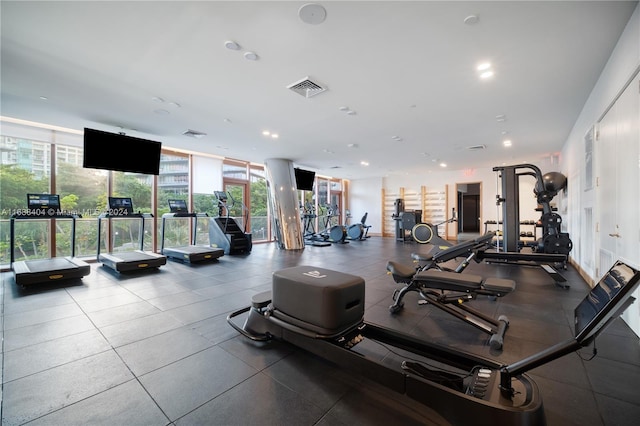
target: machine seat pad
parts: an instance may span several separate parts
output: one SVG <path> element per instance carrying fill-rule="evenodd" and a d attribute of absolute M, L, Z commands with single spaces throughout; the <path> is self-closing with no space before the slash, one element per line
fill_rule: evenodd
<path fill-rule="evenodd" d="M 388 261 L 387 266 L 387 270 L 393 275 L 397 277 L 402 278 L 411 279 L 416 272 L 416 268 L 414 266 L 410 266 L 392 261 Z"/>
<path fill-rule="evenodd" d="M 454 272 L 435 270 L 427 270 L 416 273 L 413 280 L 417 282 L 423 287 L 445 290 L 469 292 L 480 290 L 484 279 L 480 276 L 471 274 L 462 274 Z"/>
<path fill-rule="evenodd" d="M 483 288 L 486 290 L 498 293 L 507 293 L 511 292 L 515 290 L 516 284 L 513 280 L 491 277 L 486 279 L 483 283 Z"/>
<path fill-rule="evenodd" d="M 434 256 L 438 254 L 442 251 L 438 247 L 434 246 L 433 245 L 430 250 L 426 253 L 422 254 L 423 253 L 411 253 L 411 257 L 414 261 L 421 262 L 428 261 L 432 261 Z"/>

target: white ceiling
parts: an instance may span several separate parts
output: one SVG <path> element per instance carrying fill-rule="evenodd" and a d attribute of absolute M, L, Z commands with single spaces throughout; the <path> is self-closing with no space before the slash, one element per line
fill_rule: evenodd
<path fill-rule="evenodd" d="M 221 1 L 41 2 L 1 1 L 1 115 L 80 130 L 89 127 L 162 141 L 162 145 L 262 163 L 268 158 L 287 158 L 322 175 L 352 179 L 439 170 L 441 161 L 453 170 L 537 161 L 560 150 L 638 1 L 500 1 L 490 2 L 476 1 L 318 1 L 326 10 L 326 21 L 316 25 L 303 22 L 297 14 L 304 1 Z M 308 76 L 329 89 L 309 99 L 290 91 L 286 86 Z M 477 64 L 489 60 L 496 75 L 484 81 L 478 77 Z M 188 128 L 208 134 L 199 140 L 181 134 Z M 242 49 L 235 52 L 224 47 L 225 40 L 236 41 Z M 263 129 L 280 134 L 278 140 L 262 136 Z M 473 26 L 463 22 L 471 14 L 480 18 Z M 242 57 L 249 50 L 259 57 L 253 62 Z M 511 149 L 501 146 L 505 137 L 513 141 Z M 487 145 L 485 150 L 468 150 L 473 145 Z M 340 107 L 348 107 L 356 113 L 348 116 Z"/>

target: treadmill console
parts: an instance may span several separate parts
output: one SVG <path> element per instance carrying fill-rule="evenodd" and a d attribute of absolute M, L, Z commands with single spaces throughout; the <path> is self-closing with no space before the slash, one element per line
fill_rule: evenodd
<path fill-rule="evenodd" d="M 27 195 L 27 206 L 29 214 L 35 214 L 43 216 L 54 216 L 60 211 L 60 202 L 59 195 L 55 194 L 37 194 L 31 193 Z"/>
<path fill-rule="evenodd" d="M 108 210 L 107 212 L 109 216 L 124 216 L 133 215 L 134 211 L 131 197 L 108 197 Z"/>
<path fill-rule="evenodd" d="M 178 200 L 170 199 L 169 201 L 168 199 L 169 208 L 171 213 L 188 213 L 188 208 L 185 200 Z"/>

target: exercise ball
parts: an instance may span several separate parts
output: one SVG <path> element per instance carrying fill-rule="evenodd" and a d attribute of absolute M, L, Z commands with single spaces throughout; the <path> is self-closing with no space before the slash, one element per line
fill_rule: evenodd
<path fill-rule="evenodd" d="M 544 186 L 545 190 L 551 192 L 556 193 L 565 188 L 567 184 L 567 180 L 565 176 L 561 173 L 557 172 L 548 172 L 543 177 Z"/>

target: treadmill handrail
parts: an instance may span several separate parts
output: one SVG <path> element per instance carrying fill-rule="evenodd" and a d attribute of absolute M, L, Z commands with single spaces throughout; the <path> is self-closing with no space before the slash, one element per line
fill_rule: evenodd
<path fill-rule="evenodd" d="M 140 243 L 140 249 L 138 250 L 144 251 L 144 223 L 145 219 L 154 217 L 152 213 L 138 213 L 133 213 L 124 215 L 112 215 L 108 213 L 101 213 L 97 218 L 98 223 L 97 230 L 97 249 L 96 260 L 99 260 L 101 244 L 101 225 L 103 219 L 141 219 L 141 226 L 139 239 Z"/>
<path fill-rule="evenodd" d="M 167 219 L 171 219 L 192 218 L 192 231 L 191 236 L 190 245 L 196 245 L 197 227 L 197 221 L 199 217 L 209 217 L 209 215 L 205 212 L 198 213 L 194 212 L 169 212 L 162 215 L 161 231 L 161 235 L 160 239 L 161 243 L 161 248 L 160 252 L 163 253 L 164 251 L 165 233 L 165 225 Z"/>
<path fill-rule="evenodd" d="M 44 220 L 67 219 L 72 220 L 71 239 L 71 258 L 75 257 L 75 237 L 76 219 L 82 216 L 78 214 L 61 214 L 57 213 L 52 215 L 44 215 L 42 216 L 26 214 L 16 214 L 18 213 L 10 215 L 10 265 L 14 263 L 15 259 L 15 254 L 14 250 L 15 244 L 15 220 Z"/>

